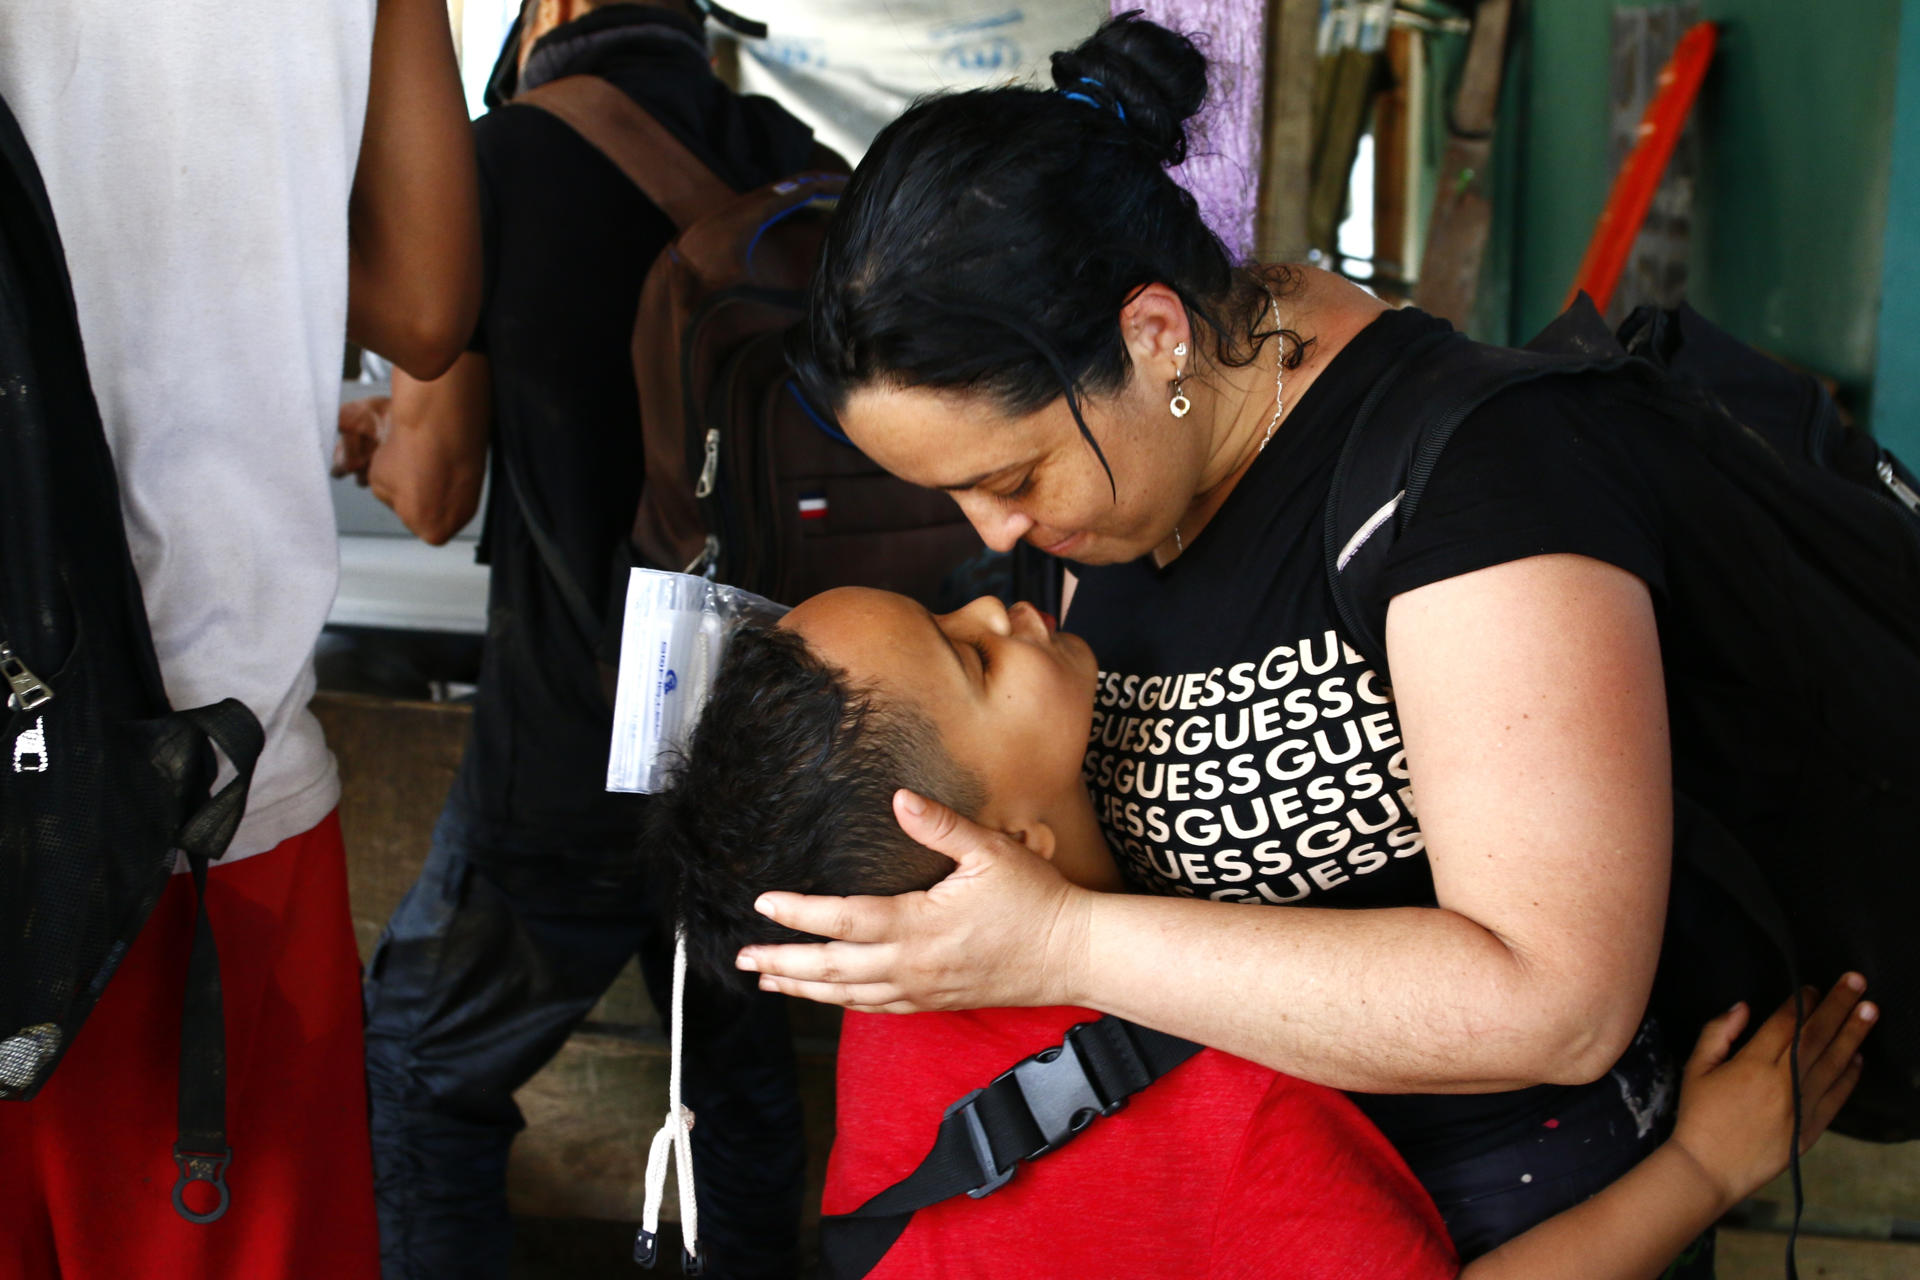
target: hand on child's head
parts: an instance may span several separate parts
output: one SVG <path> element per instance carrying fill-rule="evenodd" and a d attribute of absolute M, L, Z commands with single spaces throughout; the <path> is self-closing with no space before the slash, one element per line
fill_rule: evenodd
<path fill-rule="evenodd" d="M 1760 1027 L 1746 1046 L 1728 1056 L 1749 1018 L 1744 1003 L 1706 1024 L 1686 1068 L 1673 1143 L 1687 1153 L 1719 1190 L 1727 1209 L 1779 1173 L 1788 1163 L 1794 1122 L 1791 1052 L 1796 1016 L 1791 999 Z M 1800 1036 L 1799 1059 L 1802 1098 L 1801 1147 L 1803 1153 L 1824 1132 L 1859 1080 L 1861 1065 L 1858 1049 L 1879 1014 L 1876 1006 L 1862 1000 L 1866 981 L 1858 974 L 1846 974 L 1822 1000 L 1813 988 L 1805 989 L 1806 1022 Z"/>

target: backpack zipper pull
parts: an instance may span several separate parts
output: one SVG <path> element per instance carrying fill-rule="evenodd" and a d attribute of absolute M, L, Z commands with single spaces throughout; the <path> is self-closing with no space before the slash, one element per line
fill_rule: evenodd
<path fill-rule="evenodd" d="M 0 675 L 4 677 L 11 691 L 9 705 L 30 711 L 53 699 L 53 691 L 33 673 L 4 641 L 0 641 Z"/>
<path fill-rule="evenodd" d="M 716 535 L 707 534 L 702 550 L 681 572 L 693 576 L 700 576 L 713 579 L 717 570 L 717 565 L 721 547 L 720 540 Z"/>
<path fill-rule="evenodd" d="M 711 428 L 705 433 L 703 465 L 695 489 L 695 498 L 704 498 L 712 495 L 717 477 L 721 434 L 719 428 Z"/>
<path fill-rule="evenodd" d="M 1896 473 L 1890 461 L 1881 458 L 1876 465 L 1876 472 L 1887 489 L 1912 513 L 1920 516 L 1920 495 L 1902 481 Z"/>

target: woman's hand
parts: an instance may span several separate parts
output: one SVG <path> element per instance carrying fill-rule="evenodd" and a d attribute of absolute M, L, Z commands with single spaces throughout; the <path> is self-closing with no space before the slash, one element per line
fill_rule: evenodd
<path fill-rule="evenodd" d="M 1794 1036 L 1795 1010 L 1791 1000 L 1775 1013 L 1737 1054 L 1728 1053 L 1748 1020 L 1744 1003 L 1708 1023 L 1686 1067 L 1677 1121 L 1670 1144 L 1690 1157 L 1717 1189 L 1724 1211 L 1786 1168 L 1792 1141 L 1794 1103 L 1789 1050 Z M 1799 1062 L 1802 1100 L 1800 1149 L 1803 1154 L 1825 1130 L 1860 1078 L 1861 1065 L 1857 1050 L 1878 1016 L 1877 1006 L 1861 1001 L 1866 982 L 1857 974 L 1846 974 L 1809 1014 L 1800 1038 Z M 1808 987 L 1804 998 L 1810 1007 L 1818 993 Z"/>
<path fill-rule="evenodd" d="M 894 810 L 903 830 L 918 842 L 955 860 L 955 870 L 927 891 L 888 897 L 827 897 L 775 892 L 761 896 L 756 909 L 782 925 L 836 940 L 824 943 L 752 946 L 740 951 L 739 968 L 760 973 L 761 989 L 869 1011 L 901 1012 L 1073 1003 L 1084 959 L 1091 892 L 1072 885 L 1047 861 L 1006 835 L 977 826 L 937 803 L 903 790 L 895 795 Z"/>

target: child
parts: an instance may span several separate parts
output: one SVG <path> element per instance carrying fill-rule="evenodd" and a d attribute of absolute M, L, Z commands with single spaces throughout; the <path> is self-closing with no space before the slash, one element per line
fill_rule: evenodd
<path fill-rule="evenodd" d="M 958 1197 L 919 1211 L 896 1237 L 870 1246 L 872 1277 L 1019 1276 L 1473 1277 L 1655 1277 L 1722 1213 L 1781 1169 L 1793 1125 L 1787 1063 L 1793 1010 L 1777 1012 L 1738 1054 L 1728 1055 L 1748 1016 L 1740 1006 L 1708 1024 L 1689 1064 L 1674 1136 L 1616 1184 L 1461 1269 L 1433 1205 L 1395 1152 L 1342 1094 L 1206 1049 L 1076 1141 L 1020 1170 L 1006 1187 L 980 1200 Z M 892 817 L 895 790 L 909 788 L 1012 835 L 1074 882 L 1109 890 L 1121 884 L 1104 847 L 1080 771 L 1098 667 L 1088 647 L 1034 608 L 984 599 L 940 618 L 893 594 L 846 588 L 807 600 L 772 630 L 741 632 L 731 647 L 673 789 L 656 805 L 654 847 L 672 869 L 692 963 L 725 972 L 743 944 L 800 939 L 754 912 L 757 895 L 775 889 L 827 894 L 895 894 L 928 889 L 953 865 L 905 837 Z M 891 1017 L 849 1013 L 841 1036 L 838 1137 L 830 1162 L 824 1212 L 845 1214 L 916 1168 L 947 1105 L 1096 1014 L 1076 1009 L 1001 1009 Z M 1858 1078 L 1857 1048 L 1876 1015 L 1851 974 L 1813 1011 L 1801 1039 L 1805 1144 L 1822 1132 Z"/>

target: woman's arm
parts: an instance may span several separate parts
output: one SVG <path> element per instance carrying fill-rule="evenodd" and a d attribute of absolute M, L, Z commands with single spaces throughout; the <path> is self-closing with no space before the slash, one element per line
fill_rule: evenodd
<path fill-rule="evenodd" d="M 833 899 L 767 894 L 764 911 L 782 923 L 845 942 L 748 948 L 742 964 L 768 976 L 762 985 L 825 1002 L 895 1010 L 1059 1003 L 1088 1005 L 1335 1087 L 1373 1091 L 1489 1091 L 1545 1081 L 1580 1082 L 1602 1075 L 1632 1038 L 1650 990 L 1666 905 L 1671 807 L 1663 679 L 1651 602 L 1644 584 L 1620 569 L 1581 556 L 1540 556 L 1445 580 L 1395 598 L 1387 635 L 1408 759 L 1441 909 L 1267 909 L 1181 899 L 1091 893 L 1072 888 L 1030 855 L 935 806 L 900 816 L 909 834 L 956 859 L 958 870 L 930 892 L 889 899 Z"/>
<path fill-rule="evenodd" d="M 1707 1024 L 1687 1066 L 1674 1135 L 1623 1177 L 1587 1201 L 1553 1217 L 1465 1267 L 1461 1280 L 1656 1280 L 1687 1245 L 1735 1205 L 1784 1169 L 1792 1143 L 1794 1098 L 1788 1050 L 1796 1021 L 1791 1001 L 1769 1019 L 1738 1054 L 1728 1055 L 1748 1019 L 1744 1004 Z M 1865 983 L 1858 975 L 1847 975 L 1815 1009 L 1812 989 L 1805 993 L 1810 1013 L 1801 1038 L 1803 1116 L 1801 1150 L 1803 1154 L 1826 1129 L 1860 1077 L 1858 1049 L 1878 1014 L 1874 1006 L 1860 1002 Z"/>
<path fill-rule="evenodd" d="M 1663 929 L 1671 851 L 1671 793 L 1664 683 L 1651 601 L 1644 583 L 1622 570 L 1582 556 L 1540 556 L 1444 580 L 1394 599 L 1386 627 L 1399 719 L 1440 909 L 1225 911 L 1206 903 L 1104 897 L 1088 907 L 1080 996 L 1094 1006 L 1341 1088 L 1375 1091 L 1489 1091 L 1542 1082 L 1584 1083 L 1606 1072 L 1629 1044 L 1646 1008 Z M 1155 972 L 1181 975 L 1181 980 L 1153 982 Z"/>

